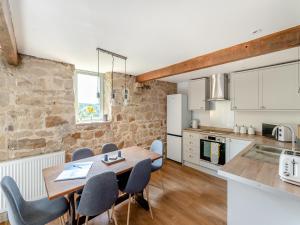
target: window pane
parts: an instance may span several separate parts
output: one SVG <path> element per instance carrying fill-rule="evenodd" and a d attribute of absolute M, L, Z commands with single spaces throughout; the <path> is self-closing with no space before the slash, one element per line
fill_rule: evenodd
<path fill-rule="evenodd" d="M 98 90 L 99 78 L 100 77 L 90 75 L 82 74 L 77 74 L 77 86 L 78 113 L 78 117 L 80 121 L 91 121 L 100 120 L 101 115 L 100 110 L 100 104 L 99 100 L 100 100 L 97 95 Z"/>

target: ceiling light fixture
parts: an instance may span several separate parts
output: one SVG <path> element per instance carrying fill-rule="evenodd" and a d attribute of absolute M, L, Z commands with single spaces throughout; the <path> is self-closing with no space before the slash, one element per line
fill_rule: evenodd
<path fill-rule="evenodd" d="M 127 68 L 126 67 L 127 59 L 125 59 L 124 62 L 125 66 L 124 71 L 124 79 L 125 77 L 124 84 L 124 97 L 123 102 L 124 106 L 127 106 L 129 101 L 129 90 L 127 88 L 127 84 L 126 80 L 127 82 L 126 77 L 127 77 L 126 70 Z"/>
<path fill-rule="evenodd" d="M 111 80 L 111 105 L 115 105 L 116 103 L 116 92 L 115 92 L 113 84 L 114 84 L 114 58 L 116 57 L 124 60 L 125 62 L 125 82 L 124 99 L 124 105 L 127 105 L 128 103 L 128 96 L 129 98 L 128 91 L 126 85 L 126 65 L 127 57 L 124 56 L 107 50 L 100 48 L 96 48 L 96 49 L 98 52 L 98 74 L 100 77 L 99 68 L 99 53 L 100 51 L 104 53 L 108 54 L 112 56 L 112 63 Z"/>

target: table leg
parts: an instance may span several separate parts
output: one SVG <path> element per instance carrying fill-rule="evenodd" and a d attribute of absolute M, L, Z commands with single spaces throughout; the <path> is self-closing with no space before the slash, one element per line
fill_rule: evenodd
<path fill-rule="evenodd" d="M 69 204 L 70 208 L 69 213 L 69 218 L 68 225 L 76 225 L 77 223 L 75 216 L 76 216 L 75 207 L 74 193 L 72 193 L 68 195 Z"/>

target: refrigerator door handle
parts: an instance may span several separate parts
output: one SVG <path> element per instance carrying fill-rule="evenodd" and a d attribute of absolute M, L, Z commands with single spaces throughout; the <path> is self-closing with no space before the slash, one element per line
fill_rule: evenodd
<path fill-rule="evenodd" d="M 172 136 L 178 137 L 182 137 L 182 135 L 178 135 L 169 133 L 167 133 L 167 135 Z"/>

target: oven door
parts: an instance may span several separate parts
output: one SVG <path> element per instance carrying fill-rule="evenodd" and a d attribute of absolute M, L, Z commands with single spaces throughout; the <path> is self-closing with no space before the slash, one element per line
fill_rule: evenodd
<path fill-rule="evenodd" d="M 200 159 L 203 160 L 210 162 L 212 162 L 211 157 L 211 144 L 214 143 L 218 143 L 220 144 L 219 153 L 219 157 L 218 164 L 220 165 L 224 165 L 225 163 L 225 143 L 223 143 L 217 142 L 213 140 L 209 140 L 201 139 L 200 142 Z"/>

